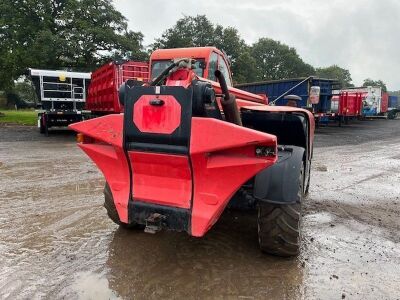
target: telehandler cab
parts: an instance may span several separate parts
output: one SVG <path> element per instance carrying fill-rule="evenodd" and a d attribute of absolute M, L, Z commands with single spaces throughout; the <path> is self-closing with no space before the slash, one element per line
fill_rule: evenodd
<path fill-rule="evenodd" d="M 155 232 L 163 228 L 185 232 L 196 237 L 201 237 L 213 226 L 232 199 L 258 209 L 258 232 L 260 249 L 268 253 L 281 256 L 293 256 L 299 252 L 301 211 L 301 204 L 310 184 L 310 170 L 314 133 L 314 118 L 310 112 L 296 107 L 269 106 L 266 97 L 249 93 L 232 87 L 229 65 L 224 53 L 213 47 L 166 49 L 153 51 L 150 59 L 151 81 L 147 84 L 129 80 L 120 87 L 120 101 L 124 108 L 123 114 L 105 116 L 70 125 L 78 134 L 79 147 L 94 161 L 105 177 L 105 207 L 110 218 L 120 226 L 142 228 L 149 232 Z"/>

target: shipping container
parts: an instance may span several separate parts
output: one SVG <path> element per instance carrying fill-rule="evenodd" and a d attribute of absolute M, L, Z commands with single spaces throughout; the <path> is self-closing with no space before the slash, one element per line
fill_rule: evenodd
<path fill-rule="evenodd" d="M 86 103 L 86 109 L 91 111 L 92 115 L 98 115 L 114 113 L 120 113 L 121 111 L 118 94 L 118 90 L 122 83 L 129 79 L 137 80 L 139 81 L 148 82 L 149 78 L 149 67 L 147 62 L 125 61 L 123 62 L 111 62 L 101 67 L 92 73 L 91 82 L 89 86 L 88 97 Z"/>
<path fill-rule="evenodd" d="M 275 105 L 286 105 L 285 95 L 292 94 L 300 96 L 302 99 L 297 106 L 305 108 L 313 112 L 317 120 L 321 121 L 322 120 L 326 121 L 328 116 L 331 114 L 331 104 L 332 90 L 337 87 L 337 80 L 309 77 L 307 78 L 300 78 L 280 80 L 267 81 L 251 83 L 239 84 L 234 87 L 256 94 L 266 94 L 270 102 L 275 103 Z M 313 93 L 316 89 L 312 87 L 319 87 L 319 97 L 315 97 Z"/>

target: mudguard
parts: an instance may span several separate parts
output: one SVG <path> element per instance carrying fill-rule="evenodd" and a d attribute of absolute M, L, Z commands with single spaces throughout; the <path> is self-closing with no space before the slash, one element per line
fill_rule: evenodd
<path fill-rule="evenodd" d="M 292 204 L 300 201 L 300 197 L 298 195 L 298 179 L 300 175 L 301 168 L 304 163 L 304 156 L 305 148 L 294 146 L 278 146 L 278 161 L 270 167 L 263 170 L 256 175 L 253 193 L 254 198 L 260 201 L 276 204 Z"/>

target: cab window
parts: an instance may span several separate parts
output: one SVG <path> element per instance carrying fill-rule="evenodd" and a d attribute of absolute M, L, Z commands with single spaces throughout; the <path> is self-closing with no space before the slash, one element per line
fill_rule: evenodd
<path fill-rule="evenodd" d="M 152 62 L 151 76 L 153 80 L 154 79 L 160 75 L 163 71 L 171 65 L 171 60 L 158 60 Z M 204 59 L 195 59 L 196 61 L 194 65 L 195 66 L 193 70 L 198 76 L 203 77 L 204 75 L 204 67 L 203 69 L 204 63 Z"/>
<path fill-rule="evenodd" d="M 217 70 L 218 62 L 218 57 L 217 53 L 213 52 L 212 53 L 210 57 L 209 63 L 208 78 L 209 80 L 216 81 L 215 72 Z"/>
<path fill-rule="evenodd" d="M 229 69 L 226 64 L 226 63 L 222 56 L 220 56 L 218 62 L 218 70 L 223 74 L 225 79 L 228 86 L 232 86 L 231 80 L 230 78 Z"/>

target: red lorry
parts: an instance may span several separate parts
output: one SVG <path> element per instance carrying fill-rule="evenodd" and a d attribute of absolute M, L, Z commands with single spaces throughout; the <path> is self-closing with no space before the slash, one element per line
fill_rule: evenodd
<path fill-rule="evenodd" d="M 309 187 L 314 133 L 314 116 L 306 110 L 294 107 L 272 106 L 265 105 L 265 98 L 232 87 L 230 71 L 225 54 L 213 47 L 156 50 L 150 57 L 150 80 L 146 85 L 129 80 L 121 86 L 119 98 L 124 114 L 112 114 L 70 125 L 72 129 L 78 132 L 78 145 L 96 164 L 105 176 L 106 184 L 104 191 L 106 210 L 111 220 L 125 228 L 143 228 L 148 232 L 155 232 L 163 228 L 172 230 L 185 231 L 192 236 L 201 237 L 216 223 L 219 217 L 233 199 L 244 205 L 258 209 L 258 239 L 261 250 L 275 255 L 288 256 L 296 255 L 299 251 L 300 240 L 301 206 Z"/>

